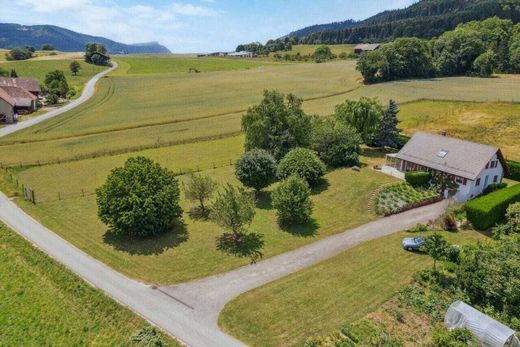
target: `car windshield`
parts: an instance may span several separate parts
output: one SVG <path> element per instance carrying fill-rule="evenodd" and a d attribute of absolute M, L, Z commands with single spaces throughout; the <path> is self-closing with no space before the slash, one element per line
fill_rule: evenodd
<path fill-rule="evenodd" d="M 421 238 L 414 238 L 414 242 L 417 243 L 422 243 L 425 241 Z"/>

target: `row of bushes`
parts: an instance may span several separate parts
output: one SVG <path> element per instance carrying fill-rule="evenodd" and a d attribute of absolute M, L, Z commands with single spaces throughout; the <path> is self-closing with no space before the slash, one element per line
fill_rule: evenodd
<path fill-rule="evenodd" d="M 424 186 L 430 181 L 431 177 L 430 173 L 429 172 L 421 171 L 410 171 L 405 173 L 405 179 L 407 183 L 414 187 L 419 187 Z"/>
<path fill-rule="evenodd" d="M 502 189 L 468 202 L 465 206 L 466 213 L 468 219 L 477 229 L 484 230 L 488 229 L 504 219 L 508 206 L 513 203 L 520 201 L 520 185 L 516 185 L 509 188 Z"/>
<path fill-rule="evenodd" d="M 508 160 L 507 163 L 509 170 L 509 175 L 506 177 L 513 180 L 520 181 L 520 162 L 515 161 L 511 160 Z"/>

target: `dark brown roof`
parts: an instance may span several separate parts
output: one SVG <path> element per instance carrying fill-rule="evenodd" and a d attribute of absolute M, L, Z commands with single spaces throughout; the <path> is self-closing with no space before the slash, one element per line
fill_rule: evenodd
<path fill-rule="evenodd" d="M 496 147 L 465 141 L 445 136 L 422 132 L 417 132 L 407 143 L 396 156 L 399 159 L 411 162 L 454 175 L 472 180 L 475 180 L 495 154 L 499 157 L 505 172 L 507 172 L 507 166 L 499 149 Z"/>
<path fill-rule="evenodd" d="M 19 87 L 25 89 L 30 92 L 33 93 L 39 93 L 41 92 L 41 88 L 37 80 L 31 79 L 20 78 L 16 78 L 0 77 L 0 87 Z"/>
<path fill-rule="evenodd" d="M 1 88 L 0 89 L 0 99 L 2 99 L 10 105 L 14 107 L 16 104 L 15 100 L 5 91 Z"/>

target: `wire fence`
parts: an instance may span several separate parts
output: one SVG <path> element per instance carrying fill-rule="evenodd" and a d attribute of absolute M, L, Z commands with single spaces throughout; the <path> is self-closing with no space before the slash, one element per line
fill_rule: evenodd
<path fill-rule="evenodd" d="M 8 174 L 11 180 L 21 191 L 21 195 L 26 200 L 30 201 L 34 204 L 45 202 L 59 201 L 64 200 L 89 197 L 96 194 L 95 189 L 79 188 L 73 191 L 48 191 L 36 189 L 28 184 L 22 182 L 14 175 L 12 173 L 9 168 L 3 168 Z M 175 176 L 180 176 L 193 173 L 196 173 L 208 170 L 233 166 L 235 165 L 236 159 L 228 159 L 230 160 L 215 161 L 211 162 L 206 165 L 198 165 L 193 168 L 188 168 L 172 170 Z"/>
<path fill-rule="evenodd" d="M 135 146 L 131 146 L 123 148 L 108 150 L 106 149 L 84 154 L 78 154 L 66 157 L 57 157 L 46 160 L 25 161 L 7 162 L 0 162 L 0 169 L 33 167 L 64 163 L 112 156 L 143 151 L 147 150 L 199 142 L 217 140 L 240 135 L 242 131 L 235 131 L 219 135 L 200 137 L 183 140 L 164 141 L 159 139 L 155 142 L 150 144 Z"/>

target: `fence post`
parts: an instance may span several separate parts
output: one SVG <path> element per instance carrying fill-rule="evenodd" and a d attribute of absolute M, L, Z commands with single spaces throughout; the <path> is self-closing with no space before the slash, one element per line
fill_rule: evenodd
<path fill-rule="evenodd" d="M 30 190 L 33 204 L 36 204 L 35 194 L 34 190 L 30 189 L 32 190 Z"/>
<path fill-rule="evenodd" d="M 61 195 L 59 191 L 58 194 L 58 199 L 61 200 Z"/>

